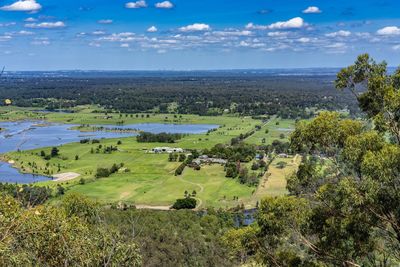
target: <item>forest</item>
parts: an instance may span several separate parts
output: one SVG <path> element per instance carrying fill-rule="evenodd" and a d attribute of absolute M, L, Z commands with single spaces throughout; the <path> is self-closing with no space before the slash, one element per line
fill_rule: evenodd
<path fill-rule="evenodd" d="M 248 115 L 278 115 L 283 118 L 310 118 L 317 109 L 335 110 L 348 109 L 353 114 L 357 114 L 359 110 L 355 100 L 349 92 L 341 92 L 334 90 L 334 76 L 314 76 L 254 77 L 212 77 L 185 77 L 109 78 L 105 77 L 87 78 L 78 77 L 74 78 L 18 77 L 2 78 L 0 89 L 0 99 L 12 98 L 15 105 L 25 107 L 39 107 L 49 110 L 59 109 L 63 110 L 74 106 L 88 104 L 97 104 L 108 110 L 126 113 L 154 112 L 165 113 L 208 115 L 216 116 L 225 113 Z"/>

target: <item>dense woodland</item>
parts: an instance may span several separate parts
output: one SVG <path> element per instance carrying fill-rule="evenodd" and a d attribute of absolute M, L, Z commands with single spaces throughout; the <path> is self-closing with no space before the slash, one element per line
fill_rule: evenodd
<path fill-rule="evenodd" d="M 341 92 L 334 90 L 334 76 L 320 76 L 250 77 L 212 77 L 191 77 L 117 78 L 67 78 L 45 77 L 3 78 L 0 87 L 0 99 L 11 98 L 17 106 L 35 107 L 41 107 L 51 110 L 85 104 L 98 104 L 109 110 L 116 110 L 125 113 L 152 112 L 207 115 L 217 115 L 226 112 L 254 115 L 277 114 L 283 118 L 308 118 L 313 113 L 305 109 L 310 108 L 333 110 L 348 108 L 353 113 L 358 111 L 355 99 L 349 92 Z"/>

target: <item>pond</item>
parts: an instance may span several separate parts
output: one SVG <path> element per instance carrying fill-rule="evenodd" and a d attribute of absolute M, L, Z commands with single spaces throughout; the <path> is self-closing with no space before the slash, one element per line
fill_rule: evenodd
<path fill-rule="evenodd" d="M 77 130 L 71 130 L 70 128 L 79 125 L 49 123 L 41 121 L 19 121 L 17 122 L 0 122 L 0 128 L 6 129 L 0 132 L 0 154 L 20 150 L 29 150 L 44 147 L 48 147 L 57 146 L 73 142 L 78 142 L 82 139 L 89 138 L 95 139 L 128 137 L 137 135 L 134 133 L 126 133 L 105 131 L 87 132 L 81 132 Z M 175 133 L 196 134 L 205 133 L 209 130 L 218 128 L 218 125 L 172 124 L 149 123 L 147 124 L 134 124 L 121 126 L 117 125 L 101 125 L 107 128 L 115 128 L 136 129 L 149 132 L 156 133 L 164 132 Z M 30 183 L 38 181 L 49 180 L 48 177 L 20 173 L 8 163 L 0 163 L 0 182 L 26 183 Z"/>

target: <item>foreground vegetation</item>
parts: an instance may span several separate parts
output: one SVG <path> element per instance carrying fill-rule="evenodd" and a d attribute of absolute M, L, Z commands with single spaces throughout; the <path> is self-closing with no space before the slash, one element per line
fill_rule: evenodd
<path fill-rule="evenodd" d="M 378 64 L 366 55 L 361 55 L 355 64 L 342 70 L 337 76 L 336 85 L 339 89 L 347 89 L 356 95 L 361 108 L 367 116 L 368 121 L 341 119 L 338 113 L 323 113 L 309 123 L 303 122 L 296 125 L 296 130 L 291 136 L 291 148 L 303 154 L 303 160 L 296 174 L 289 178 L 287 188 L 291 196 L 268 197 L 263 200 L 260 205 L 257 223 L 249 227 L 229 231 L 224 238 L 225 244 L 231 248 L 231 256 L 243 262 L 257 262 L 270 266 L 398 266 L 400 262 L 400 216 L 399 212 L 400 194 L 398 188 L 400 176 L 400 134 L 399 130 L 400 90 L 400 69 L 390 76 L 387 72 L 385 63 Z M 359 93 L 355 88 L 365 84 L 365 92 Z"/>

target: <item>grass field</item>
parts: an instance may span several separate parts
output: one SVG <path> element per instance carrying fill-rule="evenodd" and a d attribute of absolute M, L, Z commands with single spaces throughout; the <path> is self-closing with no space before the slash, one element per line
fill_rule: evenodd
<path fill-rule="evenodd" d="M 282 119 L 274 117 L 264 125 L 260 130 L 256 131 L 253 135 L 246 139 L 246 142 L 250 144 L 262 145 L 263 144 L 267 145 L 272 143 L 274 140 L 287 141 L 290 134 L 295 128 L 295 121 L 287 119 Z M 280 134 L 284 134 L 284 138 L 282 140 Z M 263 143 L 263 139 L 265 139 L 265 143 Z"/>
<path fill-rule="evenodd" d="M 199 172 L 187 167 L 181 176 L 175 176 L 174 171 L 181 164 L 177 162 L 169 162 L 167 154 L 155 154 L 145 153 L 149 149 L 167 144 L 149 143 L 138 143 L 134 137 L 126 138 L 101 140 L 101 146 L 116 146 L 118 139 L 122 141 L 117 150 L 110 154 L 98 153 L 91 153 L 91 148 L 95 150 L 98 144 L 82 144 L 74 143 L 60 146 L 60 156 L 47 161 L 39 156 L 42 149 L 48 155 L 51 148 L 39 149 L 29 151 L 8 153 L 5 158 L 15 160 L 15 166 L 26 172 L 43 174 L 49 169 L 51 175 L 72 172 L 80 174 L 79 178 L 73 180 L 60 182 L 48 181 L 40 184 L 55 187 L 59 182 L 70 192 L 80 192 L 103 203 L 115 203 L 121 201 L 128 203 L 147 205 L 170 205 L 178 198 L 183 197 L 185 191 L 191 192 L 196 190 L 196 197 L 201 207 L 232 207 L 243 203 L 247 207 L 253 207 L 258 199 L 266 195 L 278 195 L 286 193 L 286 187 L 285 175 L 295 169 L 296 163 L 289 163 L 285 169 L 278 169 L 272 164 L 270 170 L 271 176 L 262 180 L 258 188 L 240 184 L 237 180 L 226 178 L 223 166 L 218 165 L 204 166 Z M 92 106 L 81 107 L 77 113 L 53 113 L 43 114 L 28 108 L 0 107 L 0 120 L 43 119 L 53 122 L 81 124 L 115 124 L 123 119 L 125 124 L 153 122 L 162 123 L 219 124 L 220 128 L 208 134 L 187 135 L 172 146 L 187 149 L 200 149 L 209 148 L 219 143 L 229 143 L 231 139 L 254 129 L 256 125 L 262 125 L 261 121 L 255 120 L 249 117 L 228 116 L 210 117 L 204 117 L 193 115 L 176 115 L 155 114 L 132 116 L 128 115 L 108 114 L 111 118 L 106 119 L 104 114 L 92 113 Z M 294 126 L 294 121 L 281 119 L 274 117 L 253 135 L 246 139 L 247 143 L 261 145 L 264 137 L 267 145 L 279 137 L 281 133 L 285 133 L 285 139 Z M 98 167 L 105 167 L 110 168 L 114 163 L 118 164 L 122 163 L 130 172 L 118 172 L 106 178 L 94 179 L 95 172 Z M 84 178 L 86 184 L 79 184 L 80 178 Z"/>
<path fill-rule="evenodd" d="M 132 203 L 151 205 L 171 205 L 176 198 L 183 197 L 185 191 L 191 192 L 195 190 L 201 206 L 227 207 L 239 204 L 250 197 L 254 188 L 242 185 L 237 180 L 227 179 L 221 165 L 204 166 L 199 172 L 187 167 L 182 176 L 175 176 L 174 171 L 179 166 L 180 162 L 169 162 L 166 154 L 148 154 L 145 150 L 162 144 L 147 144 L 137 143 L 135 138 L 123 138 L 119 150 L 111 154 L 91 153 L 92 144 L 68 144 L 60 147 L 60 156 L 47 161 L 51 164 L 48 168 L 54 173 L 76 172 L 82 175 L 78 178 L 67 182 L 59 182 L 71 192 L 79 192 L 105 203 L 114 203 L 120 201 Z M 42 149 L 25 152 L 13 152 L 7 155 L 14 160 L 17 167 L 22 168 L 27 172 L 43 173 L 47 162 L 38 155 Z M 114 163 L 124 163 L 124 167 L 131 170 L 127 173 L 123 172 L 114 174 L 109 177 L 97 179 L 93 178 L 97 167 L 110 167 Z M 101 146 L 117 145 L 117 139 L 101 140 Z M 58 182 L 48 181 L 40 184 L 54 187 Z M 87 182 L 83 185 L 78 183 L 81 177 Z M 35 162 L 36 166 L 32 168 L 28 163 Z M 50 153 L 50 148 L 44 149 L 46 154 Z M 233 201 L 234 196 L 238 197 L 239 201 Z M 75 160 L 77 154 L 79 159 Z M 59 171 L 57 166 L 61 167 Z"/>

